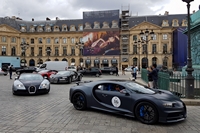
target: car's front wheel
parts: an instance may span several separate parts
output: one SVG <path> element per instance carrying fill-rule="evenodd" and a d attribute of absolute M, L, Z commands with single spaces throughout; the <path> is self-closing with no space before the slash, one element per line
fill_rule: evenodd
<path fill-rule="evenodd" d="M 20 75 L 20 72 L 16 72 L 17 75 Z"/>
<path fill-rule="evenodd" d="M 77 92 L 73 95 L 72 99 L 74 108 L 78 110 L 82 110 L 86 109 L 86 99 L 83 93 L 79 92 Z"/>
<path fill-rule="evenodd" d="M 110 75 L 113 75 L 113 72 L 110 72 Z"/>
<path fill-rule="evenodd" d="M 137 119 L 143 123 L 148 124 L 153 124 L 157 122 L 158 120 L 158 113 L 156 108 L 155 107 L 155 106 L 148 102 L 142 102 L 138 104 L 135 109 L 135 115 Z"/>
<path fill-rule="evenodd" d="M 98 73 L 96 73 L 96 77 L 99 77 L 101 75 Z"/>

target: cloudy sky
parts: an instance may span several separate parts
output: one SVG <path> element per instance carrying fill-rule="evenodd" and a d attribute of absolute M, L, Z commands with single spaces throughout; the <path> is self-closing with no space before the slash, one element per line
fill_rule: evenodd
<path fill-rule="evenodd" d="M 170 15 L 171 14 L 186 14 L 187 10 L 186 3 L 181 0 L 0 0 L 0 17 L 11 16 L 17 16 L 23 19 L 24 20 L 30 20 L 33 18 L 36 20 L 45 20 L 48 16 L 51 20 L 55 20 L 56 17 L 59 17 L 61 19 L 81 19 L 84 11 L 91 11 L 106 10 L 125 9 L 129 6 L 132 16 L 140 15 L 157 15 L 161 14 L 163 15 L 165 11 L 168 11 Z M 200 0 L 194 0 L 191 4 L 191 12 L 194 10 L 199 10 Z"/>

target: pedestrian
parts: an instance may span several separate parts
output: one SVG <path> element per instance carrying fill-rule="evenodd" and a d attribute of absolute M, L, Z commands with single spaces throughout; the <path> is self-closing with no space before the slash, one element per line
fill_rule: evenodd
<path fill-rule="evenodd" d="M 158 79 L 158 72 L 157 65 L 155 64 L 153 64 L 152 68 L 153 68 L 152 72 L 149 72 L 152 74 L 153 80 L 153 87 L 154 89 L 158 89 L 158 83 L 157 85 Z"/>
<path fill-rule="evenodd" d="M 136 65 L 133 67 L 133 77 L 136 81 L 137 77 L 137 73 L 138 69 Z"/>
<path fill-rule="evenodd" d="M 118 71 L 119 71 L 117 65 L 116 67 L 116 76 L 119 76 Z"/>
<path fill-rule="evenodd" d="M 153 69 L 151 66 L 147 68 L 148 74 L 147 73 L 148 79 L 148 86 L 149 88 L 153 88 L 153 77 L 151 71 L 152 73 Z"/>
<path fill-rule="evenodd" d="M 125 67 L 123 65 L 122 70 L 122 75 L 125 75 Z"/>
<path fill-rule="evenodd" d="M 12 64 L 9 68 L 9 71 L 10 79 L 12 79 L 12 76 L 13 66 Z"/>

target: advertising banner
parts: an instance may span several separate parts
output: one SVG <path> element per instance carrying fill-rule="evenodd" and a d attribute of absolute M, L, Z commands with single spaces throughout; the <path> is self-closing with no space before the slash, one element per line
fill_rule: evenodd
<path fill-rule="evenodd" d="M 100 31 L 96 32 L 85 32 L 83 33 L 84 51 L 84 56 L 101 55 L 119 55 L 120 53 L 120 46 L 119 31 Z"/>

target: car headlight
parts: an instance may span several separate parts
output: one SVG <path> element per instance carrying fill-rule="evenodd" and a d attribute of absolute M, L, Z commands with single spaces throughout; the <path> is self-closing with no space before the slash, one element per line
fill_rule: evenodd
<path fill-rule="evenodd" d="M 167 108 L 171 108 L 174 107 L 175 103 L 171 102 L 167 102 L 163 103 L 163 106 Z"/>
<path fill-rule="evenodd" d="M 19 88 L 24 88 L 24 85 L 22 84 L 17 84 L 16 86 Z"/>
<path fill-rule="evenodd" d="M 47 88 L 48 84 L 46 83 L 42 83 L 40 86 L 40 88 Z"/>

